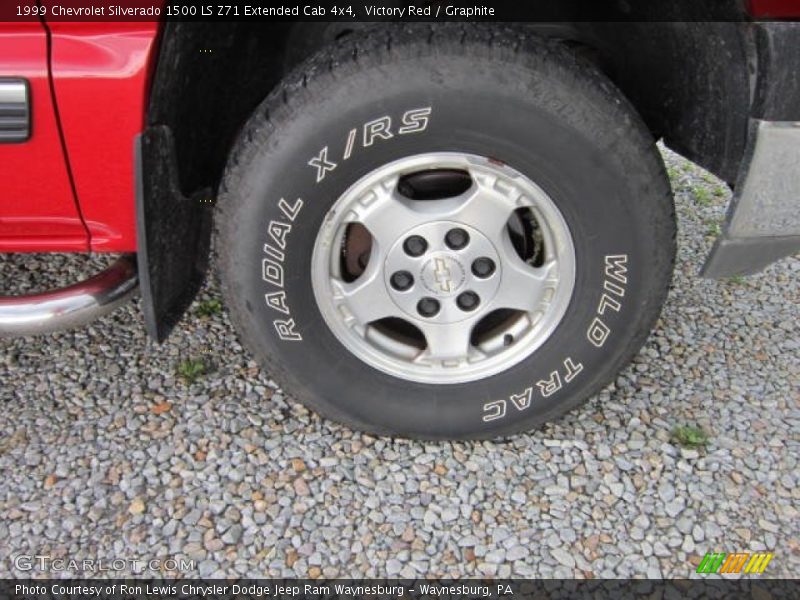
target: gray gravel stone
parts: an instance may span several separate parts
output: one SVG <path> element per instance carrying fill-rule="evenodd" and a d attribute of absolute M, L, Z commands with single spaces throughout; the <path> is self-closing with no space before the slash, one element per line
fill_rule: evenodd
<path fill-rule="evenodd" d="M 567 567 L 571 568 L 575 566 L 575 560 L 571 554 L 567 549 L 561 548 L 556 548 L 551 550 L 552 556 L 561 564 Z"/>
<path fill-rule="evenodd" d="M 217 569 L 217 563 L 212 560 L 204 560 L 199 563 L 198 568 L 198 573 L 201 578 L 212 578 Z"/>
<path fill-rule="evenodd" d="M 698 524 L 693 527 L 692 532 L 692 536 L 694 540 L 698 543 L 704 541 L 705 537 L 705 533 L 702 527 Z"/>
<path fill-rule="evenodd" d="M 676 498 L 676 499 L 666 503 L 664 506 L 665 511 L 667 515 L 674 518 L 684 509 L 685 503 L 682 498 Z"/>
<path fill-rule="evenodd" d="M 399 560 L 395 559 L 389 559 L 386 564 L 386 573 L 390 576 L 394 576 L 401 572 L 403 565 Z"/>
<path fill-rule="evenodd" d="M 236 544 L 241 539 L 243 532 L 243 528 L 240 524 L 235 524 L 228 529 L 222 537 L 221 540 L 227 544 Z"/>

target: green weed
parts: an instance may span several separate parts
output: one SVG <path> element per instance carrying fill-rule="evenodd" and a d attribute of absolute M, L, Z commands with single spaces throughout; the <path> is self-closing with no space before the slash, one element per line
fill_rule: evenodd
<path fill-rule="evenodd" d="M 218 299 L 210 299 L 199 302 L 196 311 L 199 316 L 207 318 L 221 314 L 222 310 L 222 302 Z"/>
<path fill-rule="evenodd" d="M 744 276 L 740 275 L 734 275 L 732 276 L 727 278 L 727 281 L 735 285 L 739 285 L 740 286 L 745 284 L 746 280 Z"/>
<path fill-rule="evenodd" d="M 177 366 L 176 373 L 181 378 L 188 384 L 192 384 L 200 377 L 206 373 L 208 368 L 206 364 L 202 359 L 193 358 L 181 361 Z"/>
<path fill-rule="evenodd" d="M 671 433 L 671 440 L 683 447 L 693 449 L 704 447 L 709 443 L 709 436 L 701 427 L 686 425 L 679 425 L 674 428 Z"/>
<path fill-rule="evenodd" d="M 680 172 L 674 167 L 671 166 L 667 168 L 667 173 L 670 180 L 673 184 L 677 183 L 680 176 Z"/>
<path fill-rule="evenodd" d="M 701 206 L 705 207 L 711 205 L 712 202 L 711 195 L 707 188 L 698 186 L 694 186 L 692 190 L 697 203 Z"/>

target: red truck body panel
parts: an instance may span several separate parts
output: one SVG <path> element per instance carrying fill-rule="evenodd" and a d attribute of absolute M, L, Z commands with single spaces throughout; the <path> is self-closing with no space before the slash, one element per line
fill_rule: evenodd
<path fill-rule="evenodd" d="M 136 251 L 135 206 L 134 140 L 144 127 L 149 79 L 158 27 L 157 22 L 100 23 L 57 22 L 51 24 L 53 81 L 74 182 L 82 213 L 89 232 L 91 250 L 101 252 Z"/>
<path fill-rule="evenodd" d="M 8 77 L 20 77 L 28 79 L 32 118 L 31 137 L 24 143 L 0 144 L 0 179 L 2 183 L 2 199 L 0 203 L 0 252 L 85 251 L 89 249 L 87 230 L 84 226 L 72 188 L 66 163 L 48 76 L 46 31 L 40 22 L 0 23 L 0 75 Z"/>
<path fill-rule="evenodd" d="M 144 126 L 149 81 L 159 24 L 155 22 L 60 22 L 49 23 L 51 84 L 48 75 L 48 33 L 39 22 L 0 22 L 0 74 L 9 77 L 23 77 L 29 80 L 32 99 L 32 137 L 22 144 L 0 144 L 0 169 L 4 190 L 0 220 L 0 252 L 86 251 L 136 252 L 134 139 Z"/>
<path fill-rule="evenodd" d="M 800 18 L 800 3 L 796 0 L 748 0 L 748 11 L 754 18 L 761 19 L 796 19 Z"/>

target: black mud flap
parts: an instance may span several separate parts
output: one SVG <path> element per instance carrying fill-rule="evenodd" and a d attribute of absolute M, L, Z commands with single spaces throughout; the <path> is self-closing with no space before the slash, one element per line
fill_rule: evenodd
<path fill-rule="evenodd" d="M 138 266 L 143 310 L 147 333 L 159 343 L 164 340 L 189 306 L 202 284 L 208 264 L 211 231 L 213 195 L 210 189 L 201 190 L 188 197 L 182 193 L 179 182 L 174 139 L 170 128 L 162 124 L 146 128 L 135 141 Z"/>

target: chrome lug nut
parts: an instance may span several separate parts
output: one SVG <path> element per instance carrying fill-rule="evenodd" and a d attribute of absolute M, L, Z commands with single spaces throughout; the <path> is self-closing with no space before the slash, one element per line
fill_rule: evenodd
<path fill-rule="evenodd" d="M 460 294 L 456 299 L 456 303 L 459 308 L 464 311 L 471 311 L 477 308 L 480 302 L 479 296 L 475 293 L 471 291 L 467 291 Z"/>
<path fill-rule="evenodd" d="M 467 246 L 470 240 L 469 235 L 464 229 L 458 228 L 453 228 L 446 233 L 445 242 L 448 247 L 453 250 L 460 250 Z"/>
<path fill-rule="evenodd" d="M 473 274 L 477 277 L 482 278 L 488 278 L 495 272 L 496 266 L 493 260 L 487 257 L 481 257 L 473 261 L 471 269 Z"/>
<path fill-rule="evenodd" d="M 417 310 L 421 316 L 428 318 L 435 316 L 440 311 L 440 304 L 436 299 L 429 297 L 425 297 L 420 300 L 417 305 Z"/>
<path fill-rule="evenodd" d="M 393 273 L 390 279 L 390 283 L 393 288 L 398 291 L 405 291 L 412 287 L 414 280 L 413 275 L 407 271 L 398 271 Z"/>
<path fill-rule="evenodd" d="M 405 240 L 403 246 L 404 251 L 410 256 L 414 257 L 418 257 L 424 254 L 428 247 L 428 243 L 423 237 L 416 235 L 412 235 Z"/>

